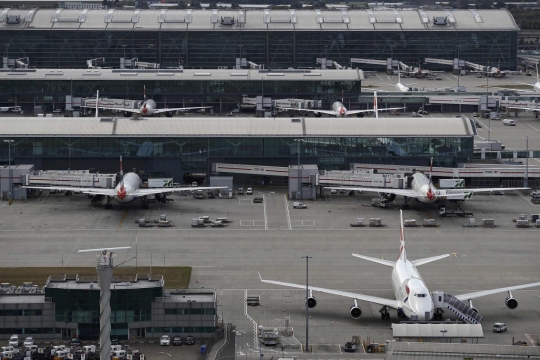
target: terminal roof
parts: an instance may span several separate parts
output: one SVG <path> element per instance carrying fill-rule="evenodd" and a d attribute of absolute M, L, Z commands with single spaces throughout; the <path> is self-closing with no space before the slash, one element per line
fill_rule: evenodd
<path fill-rule="evenodd" d="M 40 294 L 32 295 L 6 295 L 0 296 L 0 304 L 11 304 L 32 303 L 43 303 L 47 302 L 45 298 L 41 292 Z"/>
<path fill-rule="evenodd" d="M 346 137 L 472 137 L 474 133 L 474 126 L 468 118 L 413 118 L 399 117 L 377 118 L 306 118 L 302 121 L 293 121 L 289 118 L 223 117 L 188 117 L 168 118 L 153 117 L 137 120 L 122 117 L 114 118 L 86 118 L 70 118 L 58 117 L 48 118 L 26 117 L 0 117 L 0 126 L 4 137 L 175 137 Z"/>
<path fill-rule="evenodd" d="M 181 10 L 177 9 L 149 10 L 134 9 L 126 10 L 100 10 L 30 9 L 0 9 L 1 16 L 0 29 L 17 30 L 57 30 L 136 31 L 236 31 L 267 31 L 319 31 L 323 30 L 336 31 L 410 31 L 418 30 L 433 31 L 520 31 L 510 12 L 504 9 L 494 10 L 376 10 L 332 10 L 328 9 L 294 10 L 272 10 L 268 9 L 238 10 L 227 9 L 211 10 Z M 20 16 L 20 21 L 14 20 L 4 21 L 5 16 Z M 447 18 L 445 22 L 434 21 L 434 18 Z"/>
<path fill-rule="evenodd" d="M 39 80 L 89 80 L 93 81 L 100 80 L 106 81 L 117 80 L 158 80 L 163 81 L 170 80 L 179 81 L 183 80 L 230 81 L 335 81 L 353 81 L 364 80 L 363 70 L 271 70 L 223 69 L 207 69 L 203 70 L 183 69 L 167 69 L 153 70 L 131 69 L 26 69 L 24 70 L 0 70 L 0 80 L 26 80 L 30 81 Z"/>

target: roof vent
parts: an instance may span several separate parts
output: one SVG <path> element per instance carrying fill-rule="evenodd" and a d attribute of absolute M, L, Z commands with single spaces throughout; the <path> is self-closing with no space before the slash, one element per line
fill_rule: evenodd
<path fill-rule="evenodd" d="M 7 24 L 20 24 L 20 15 L 8 15 L 6 20 Z"/>
<path fill-rule="evenodd" d="M 447 25 L 447 17 L 433 17 L 433 25 L 443 26 Z"/>
<path fill-rule="evenodd" d="M 221 17 L 221 25 L 230 26 L 234 25 L 235 24 L 235 20 L 234 17 Z"/>

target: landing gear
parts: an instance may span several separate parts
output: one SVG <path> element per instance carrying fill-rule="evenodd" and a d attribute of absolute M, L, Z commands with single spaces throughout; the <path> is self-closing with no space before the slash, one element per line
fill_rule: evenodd
<path fill-rule="evenodd" d="M 109 196 L 107 196 L 107 203 L 105 205 L 105 209 L 112 209 L 112 205 L 111 202 L 112 198 Z"/>
<path fill-rule="evenodd" d="M 442 321 L 443 319 L 443 311 L 440 309 L 436 309 L 436 313 L 435 311 L 433 318 L 435 321 Z"/>
<path fill-rule="evenodd" d="M 402 204 L 402 209 L 409 209 L 410 205 L 409 206 L 408 201 L 412 198 L 405 196 L 404 199 L 404 204 Z"/>
<path fill-rule="evenodd" d="M 386 320 L 390 319 L 390 315 L 388 311 L 388 307 L 387 306 L 383 306 L 379 311 L 381 314 L 381 318 L 382 320 Z"/>
<path fill-rule="evenodd" d="M 145 209 L 149 209 L 148 201 L 148 197 L 147 196 L 143 196 L 142 199 L 143 203 L 142 204 L 142 208 Z"/>

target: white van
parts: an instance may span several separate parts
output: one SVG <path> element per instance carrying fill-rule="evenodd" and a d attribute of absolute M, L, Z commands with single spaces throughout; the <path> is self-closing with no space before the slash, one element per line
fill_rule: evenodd
<path fill-rule="evenodd" d="M 507 126 L 515 126 L 516 124 L 516 122 L 514 120 L 510 119 L 504 119 L 503 122 L 504 125 Z"/>

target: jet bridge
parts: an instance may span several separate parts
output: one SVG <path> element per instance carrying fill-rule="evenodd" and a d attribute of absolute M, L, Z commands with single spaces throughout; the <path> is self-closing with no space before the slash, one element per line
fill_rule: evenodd
<path fill-rule="evenodd" d="M 41 171 L 35 171 L 29 174 L 22 175 L 22 185 L 27 186 L 68 186 L 79 187 L 112 188 L 116 187 L 116 174 L 108 174 L 92 173 L 88 170 L 65 170 L 55 170 Z"/>

